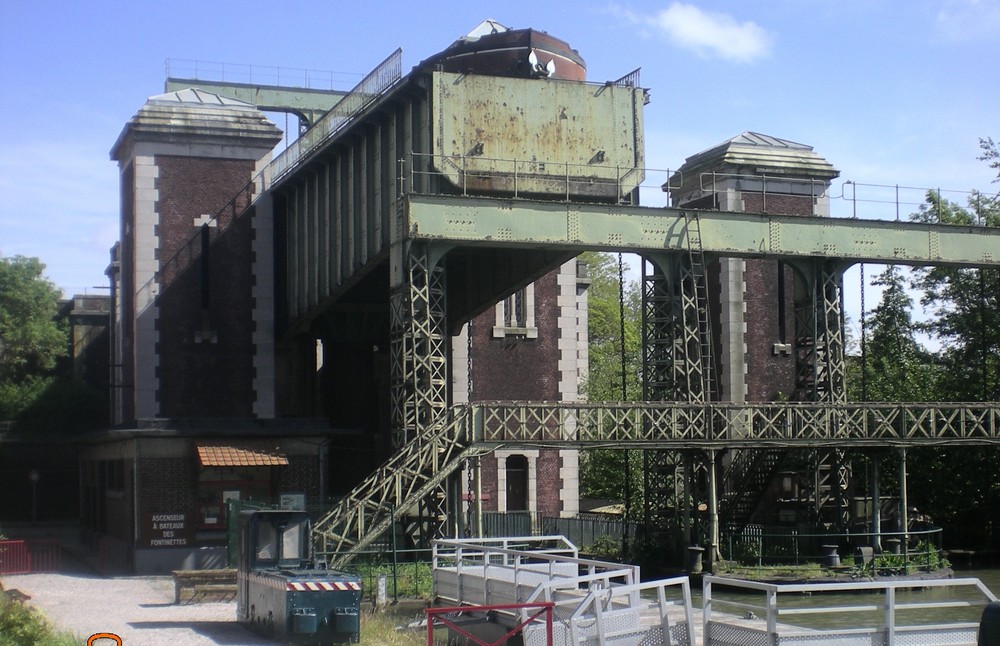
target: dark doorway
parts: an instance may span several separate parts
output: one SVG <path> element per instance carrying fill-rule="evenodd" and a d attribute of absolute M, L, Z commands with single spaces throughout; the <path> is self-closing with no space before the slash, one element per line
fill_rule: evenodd
<path fill-rule="evenodd" d="M 505 466 L 507 481 L 506 487 L 507 511 L 528 511 L 528 462 L 526 457 L 522 455 L 513 455 L 506 458 Z"/>

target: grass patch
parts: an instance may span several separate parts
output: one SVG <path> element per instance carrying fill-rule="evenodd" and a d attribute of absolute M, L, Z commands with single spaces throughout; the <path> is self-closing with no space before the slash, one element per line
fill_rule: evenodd
<path fill-rule="evenodd" d="M 387 593 L 390 598 L 406 598 L 429 599 L 433 592 L 433 577 L 431 563 L 422 561 L 399 563 L 396 568 L 396 582 L 394 591 L 393 570 L 392 565 L 384 562 L 368 563 L 360 563 L 353 566 L 351 570 L 362 578 L 362 585 L 368 598 L 374 600 L 379 576 L 384 574 L 387 578 Z"/>
<path fill-rule="evenodd" d="M 716 573 L 750 579 L 789 578 L 807 580 L 829 578 L 837 575 L 835 571 L 824 568 L 819 563 L 809 563 L 797 565 L 776 565 L 770 566 L 746 565 L 733 561 L 723 561 L 715 564 Z"/>
<path fill-rule="evenodd" d="M 364 612 L 361 617 L 361 643 L 382 646 L 424 646 L 426 642 L 426 630 L 397 630 L 397 627 L 407 622 L 406 618 L 396 614 L 381 612 Z"/>

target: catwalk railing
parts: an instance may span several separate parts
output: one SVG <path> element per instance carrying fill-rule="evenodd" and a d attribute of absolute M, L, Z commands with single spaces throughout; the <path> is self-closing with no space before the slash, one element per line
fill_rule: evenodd
<path fill-rule="evenodd" d="M 1000 403 L 851 403 L 842 405 L 791 403 L 693 405 L 673 402 L 591 403 L 490 402 L 454 406 L 367 478 L 316 524 L 315 532 L 320 551 L 328 555 L 332 565 L 341 565 L 382 537 L 397 519 L 411 515 L 422 499 L 471 456 L 506 445 L 590 448 L 630 446 L 645 449 L 795 448 L 884 446 L 979 445 L 1000 444 Z"/>
<path fill-rule="evenodd" d="M 938 444 L 1000 444 L 1000 403 L 859 403 L 839 404 L 785 403 L 693 405 L 673 402 L 595 403 L 558 404 L 523 402 L 490 402 L 467 407 L 472 441 L 490 444 L 571 444 L 582 448 L 619 445 L 627 441 L 635 448 L 805 448 L 839 446 L 908 446 Z"/>

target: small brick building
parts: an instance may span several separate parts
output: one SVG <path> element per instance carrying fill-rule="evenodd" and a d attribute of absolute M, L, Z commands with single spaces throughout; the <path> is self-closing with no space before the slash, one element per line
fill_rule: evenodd
<path fill-rule="evenodd" d="M 255 191 L 254 176 L 268 160 L 282 133 L 254 106 L 196 90 L 153 96 L 126 125 L 111 152 L 121 174 L 121 235 L 108 272 L 112 283 L 112 430 L 95 435 L 81 446 L 81 518 L 85 535 L 98 547 L 107 566 L 117 565 L 138 572 L 225 565 L 227 536 L 226 501 L 232 498 L 278 500 L 297 507 L 320 499 L 325 491 L 328 446 L 336 433 L 326 422 L 306 419 L 276 420 L 273 414 L 273 295 L 262 291 L 273 277 L 272 222 L 262 220 L 249 205 Z"/>

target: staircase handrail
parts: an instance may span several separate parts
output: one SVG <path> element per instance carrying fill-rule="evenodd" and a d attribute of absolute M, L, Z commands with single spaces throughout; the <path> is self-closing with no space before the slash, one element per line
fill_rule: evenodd
<path fill-rule="evenodd" d="M 424 432 L 415 438 L 378 468 L 315 524 L 313 534 L 325 552 L 336 554 L 330 563 L 335 566 L 341 564 L 379 538 L 397 517 L 405 512 L 452 472 L 453 467 L 477 451 L 469 436 L 469 407 L 457 404 L 429 425 Z"/>

